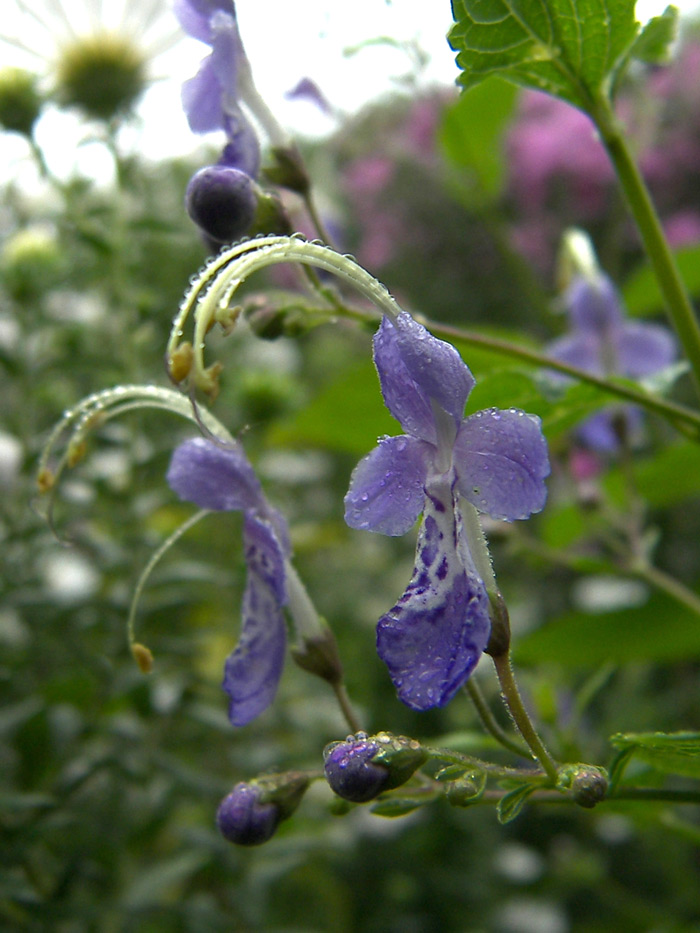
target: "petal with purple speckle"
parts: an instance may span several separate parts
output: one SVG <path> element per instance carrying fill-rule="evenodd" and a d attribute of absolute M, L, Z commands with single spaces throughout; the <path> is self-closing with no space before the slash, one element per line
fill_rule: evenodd
<path fill-rule="evenodd" d="M 424 710 L 445 705 L 468 678 L 487 644 L 490 632 L 489 602 L 482 580 L 463 565 L 458 542 L 460 532 L 451 491 L 445 482 L 430 487 L 418 540 L 414 572 L 406 591 L 393 608 L 380 619 L 377 628 L 377 646 L 379 655 L 386 664 L 400 699 L 413 709 Z"/>

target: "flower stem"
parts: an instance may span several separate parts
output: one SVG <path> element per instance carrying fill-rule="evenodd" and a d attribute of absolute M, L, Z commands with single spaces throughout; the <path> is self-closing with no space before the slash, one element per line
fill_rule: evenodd
<path fill-rule="evenodd" d="M 362 726 L 353 709 L 346 690 L 345 684 L 342 682 L 334 682 L 332 686 L 341 711 L 352 733 L 357 733 L 362 731 Z"/>
<path fill-rule="evenodd" d="M 624 134 L 607 100 L 601 98 L 591 113 L 616 172 L 666 303 L 668 313 L 688 357 L 695 379 L 696 390 L 700 393 L 700 328 L 684 284 L 643 177 L 630 151 Z"/>
<path fill-rule="evenodd" d="M 555 783 L 558 776 L 557 765 L 547 750 L 534 727 L 522 701 L 513 672 L 509 653 L 492 656 L 504 699 L 514 722 L 531 752 L 533 758 L 537 760 L 551 781 Z"/>
<path fill-rule="evenodd" d="M 481 691 L 474 679 L 470 677 L 465 686 L 465 690 L 469 696 L 478 714 L 484 729 L 500 744 L 509 750 L 520 756 L 529 757 L 529 751 L 523 746 L 509 737 L 496 720 Z"/>

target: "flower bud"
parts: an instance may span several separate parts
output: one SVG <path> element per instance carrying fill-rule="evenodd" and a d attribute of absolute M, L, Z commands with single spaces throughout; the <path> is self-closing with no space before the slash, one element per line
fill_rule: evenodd
<path fill-rule="evenodd" d="M 389 790 L 404 784 L 427 759 L 427 754 L 415 740 L 382 732 L 370 737 L 361 732 L 343 741 L 332 743 L 324 750 L 325 774 L 331 788 L 339 796 L 354 802 L 366 802 L 385 790 Z"/>
<path fill-rule="evenodd" d="M 279 774 L 261 776 L 250 782 L 239 782 L 220 804 L 216 818 L 219 830 L 228 841 L 241 845 L 257 845 L 265 842 L 272 837 L 280 823 L 292 815 L 308 787 L 309 779 L 303 772 L 292 771 Z"/>
<path fill-rule="evenodd" d="M 588 809 L 593 808 L 605 798 L 609 785 L 607 772 L 602 768 L 586 764 L 570 764 L 560 768 L 557 781 L 557 789 L 563 791 L 570 791 L 573 799 L 578 805 Z"/>
<path fill-rule="evenodd" d="M 261 803 L 262 788 L 252 783 L 239 782 L 222 801 L 217 812 L 216 819 L 219 830 L 228 841 L 241 845 L 259 845 L 270 839 L 276 830 L 281 818 L 279 808 L 273 803 Z"/>
<path fill-rule="evenodd" d="M 374 798 L 384 790 L 389 780 L 389 770 L 381 764 L 375 764 L 371 761 L 379 750 L 378 743 L 370 739 L 362 732 L 345 740 L 332 743 L 324 749 L 324 769 L 327 781 L 334 793 L 346 800 L 359 803 L 368 801 Z"/>
<path fill-rule="evenodd" d="M 232 242 L 240 238 L 247 232 L 254 220 L 257 208 L 257 199 L 252 179 L 245 173 L 235 168 L 219 165 L 204 167 L 191 178 L 186 190 L 185 199 L 186 210 L 191 218 L 209 238 L 220 244 Z"/>
<path fill-rule="evenodd" d="M 0 127 L 31 137 L 34 125 L 40 114 L 43 101 L 36 88 L 36 77 L 32 74 L 21 69 L 8 67 L 0 70 Z"/>

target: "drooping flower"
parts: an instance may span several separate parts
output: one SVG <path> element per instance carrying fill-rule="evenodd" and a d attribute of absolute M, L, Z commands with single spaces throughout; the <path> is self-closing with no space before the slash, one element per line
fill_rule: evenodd
<path fill-rule="evenodd" d="M 241 99 L 244 93 L 243 85 L 252 85 L 250 68 L 239 33 L 233 0 L 176 0 L 174 10 L 181 25 L 187 34 L 203 42 L 211 48 L 211 52 L 203 61 L 196 75 L 184 83 L 182 91 L 182 102 L 191 130 L 200 134 L 224 129 L 229 142 L 227 165 L 240 169 L 254 178 L 259 170 L 260 149 L 257 135 L 241 108 Z"/>
<path fill-rule="evenodd" d="M 241 511 L 244 516 L 243 536 L 247 574 L 242 606 L 242 624 L 239 642 L 225 663 L 223 687 L 229 697 L 229 718 L 235 726 L 245 725 L 265 710 L 274 699 L 283 667 L 287 641 L 283 607 L 288 601 L 288 558 L 290 551 L 287 526 L 283 516 L 267 502 L 255 472 L 239 446 L 224 447 L 202 438 L 194 438 L 184 442 L 175 449 L 167 474 L 168 484 L 183 499 L 213 511 Z"/>
<path fill-rule="evenodd" d="M 446 704 L 471 674 L 488 642 L 491 628 L 488 589 L 495 589 L 481 558 L 472 553 L 478 543 L 467 529 L 476 510 L 507 521 L 525 518 L 543 507 L 546 497 L 544 479 L 549 473 L 548 453 L 538 418 L 515 409 L 481 411 L 463 418 L 464 407 L 475 380 L 453 346 L 434 337 L 403 311 L 394 320 L 385 316 L 374 340 L 374 356 L 385 404 L 407 433 L 396 437 L 386 437 L 356 466 L 345 501 L 345 520 L 351 527 L 393 535 L 404 535 L 423 512 L 412 579 L 400 600 L 378 621 L 377 651 L 387 665 L 400 699 L 412 708 L 422 710 Z"/>
<path fill-rule="evenodd" d="M 619 294 L 610 278 L 599 268 L 589 242 L 579 231 L 571 231 L 567 236 L 565 248 L 585 254 L 575 259 L 576 269 L 564 297 L 571 325 L 570 333 L 552 342 L 547 349 L 549 356 L 600 376 L 617 375 L 637 379 L 653 375 L 673 363 L 677 354 L 676 343 L 671 333 L 661 325 L 625 320 Z M 602 411 L 585 420 L 578 429 L 578 434 L 586 445 L 602 451 L 615 451 L 619 446 L 619 433 L 616 427 L 616 418 L 623 417 L 628 432 L 638 429 L 641 419 L 641 410 L 632 406 L 617 406 Z"/>

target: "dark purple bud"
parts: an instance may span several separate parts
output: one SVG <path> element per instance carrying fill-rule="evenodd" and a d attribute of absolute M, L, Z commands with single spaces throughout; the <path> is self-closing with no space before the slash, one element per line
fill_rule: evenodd
<path fill-rule="evenodd" d="M 326 778 L 332 790 L 340 797 L 358 803 L 368 801 L 376 797 L 386 786 L 389 780 L 389 770 L 382 765 L 373 763 L 372 759 L 380 748 L 378 743 L 362 732 L 343 741 L 338 741 L 327 746 L 324 751 L 324 767 Z"/>
<path fill-rule="evenodd" d="M 273 836 L 282 817 L 280 809 L 274 802 L 262 803 L 263 788 L 255 784 L 239 782 L 223 800 L 218 809 L 216 818 L 218 827 L 223 836 L 230 842 L 241 845 L 257 845 L 265 842 Z"/>
<path fill-rule="evenodd" d="M 191 179 L 186 189 L 185 200 L 186 209 L 191 218 L 209 238 L 223 244 L 232 242 L 243 236 L 248 230 L 253 222 L 256 213 L 257 199 L 253 181 L 247 174 L 235 168 L 217 165 L 201 169 Z"/>

